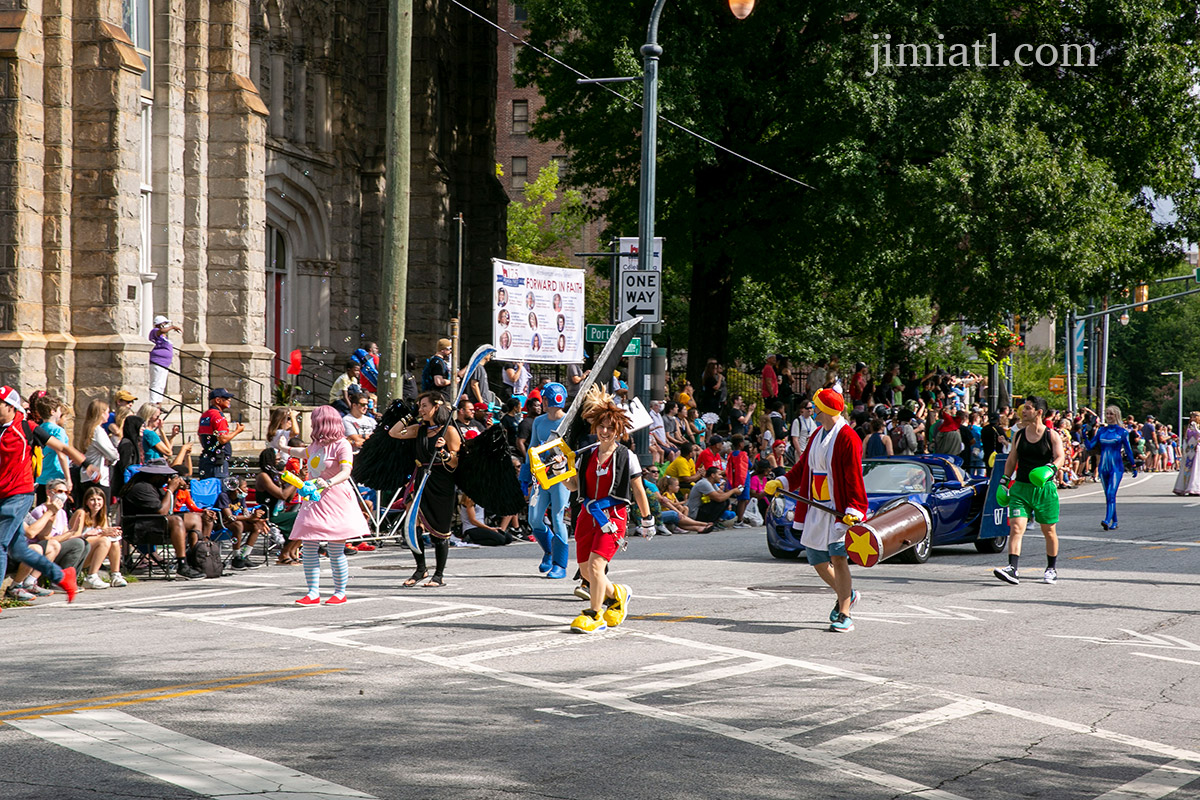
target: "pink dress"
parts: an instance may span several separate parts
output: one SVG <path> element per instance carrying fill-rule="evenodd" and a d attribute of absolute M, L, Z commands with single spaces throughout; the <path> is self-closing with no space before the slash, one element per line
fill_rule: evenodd
<path fill-rule="evenodd" d="M 325 490 L 318 501 L 303 501 L 290 536 L 291 540 L 306 541 L 343 541 L 347 539 L 368 536 L 369 530 L 358 501 L 353 485 L 348 480 Z M 309 475 L 330 480 L 340 472 L 344 463 L 351 463 L 353 457 L 350 443 L 345 439 L 326 445 L 311 445 L 306 449 L 305 460 L 309 469 Z"/>

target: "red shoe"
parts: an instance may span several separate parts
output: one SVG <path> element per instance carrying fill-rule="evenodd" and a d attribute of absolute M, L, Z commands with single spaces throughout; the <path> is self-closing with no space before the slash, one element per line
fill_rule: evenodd
<path fill-rule="evenodd" d="M 59 584 L 66 594 L 68 603 L 72 602 L 78 590 L 76 571 L 74 567 L 69 567 L 62 570 L 63 576 Z"/>
<path fill-rule="evenodd" d="M 327 599 L 325 602 L 326 605 L 338 605 L 346 603 L 347 599 L 345 595 L 337 596 L 339 595 L 334 595 Z"/>
<path fill-rule="evenodd" d="M 306 595 L 294 601 L 297 605 L 306 606 L 312 606 L 319 605 L 321 602 L 319 597 L 313 597 Z"/>
<path fill-rule="evenodd" d="M 376 550 L 376 546 L 364 542 L 359 544 L 358 544 L 356 549 L 360 552 L 368 552 Z"/>

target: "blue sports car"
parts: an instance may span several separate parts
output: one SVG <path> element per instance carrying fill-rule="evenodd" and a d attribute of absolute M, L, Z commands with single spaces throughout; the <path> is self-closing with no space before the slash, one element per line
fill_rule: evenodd
<path fill-rule="evenodd" d="M 920 544 L 898 555 L 897 559 L 915 563 L 927 562 L 933 546 L 973 543 L 981 553 L 1003 553 L 1008 537 L 979 538 L 982 515 L 987 497 L 988 479 L 969 475 L 961 469 L 961 460 L 955 456 L 935 455 L 920 455 L 869 459 L 863 461 L 864 484 L 868 495 L 869 517 L 893 504 L 907 500 L 920 504 L 928 510 L 932 524 L 930 535 Z M 775 558 L 796 559 L 805 552 L 791 526 L 795 501 L 780 495 L 770 503 L 765 521 L 768 550 Z"/>

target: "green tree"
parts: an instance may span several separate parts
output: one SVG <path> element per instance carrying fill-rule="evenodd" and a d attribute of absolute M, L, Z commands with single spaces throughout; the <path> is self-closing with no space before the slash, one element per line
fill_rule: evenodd
<path fill-rule="evenodd" d="M 573 189 L 560 190 L 557 163 L 553 162 L 541 169 L 536 179 L 523 187 L 523 200 L 513 200 L 508 207 L 507 230 L 507 257 L 512 261 L 565 268 L 577 268 L 568 258 L 572 243 L 578 241 L 588 218 L 588 208 L 581 193 Z M 590 272 L 585 272 L 585 321 L 593 323 L 607 323 L 608 309 L 607 288 Z M 552 214 L 550 208 L 557 200 L 557 208 Z"/>
<path fill-rule="evenodd" d="M 660 127 L 656 232 L 665 237 L 666 286 L 684 290 L 687 314 L 666 319 L 675 339 L 686 338 L 693 372 L 706 356 L 753 355 L 766 349 L 755 338 L 814 351 L 872 335 L 881 352 L 896 352 L 915 300 L 928 302 L 940 320 L 986 322 L 1013 311 L 1028 319 L 1165 269 L 1178 260 L 1178 242 L 1199 238 L 1200 184 L 1193 172 L 1200 115 L 1192 88 L 1198 60 L 1198 8 L 1176 0 L 1033 2 L 1014 15 L 1011 2 L 902 0 L 870 5 L 762 0 L 747 21 L 735 21 L 718 1 L 667 4 L 661 28 L 660 112 L 717 143 L 803 180 L 810 189 L 772 175 L 665 124 Z M 525 47 L 517 65 L 547 100 L 533 127 L 535 136 L 563 141 L 572 156 L 573 179 L 587 190 L 614 233 L 636 231 L 641 93 L 624 87 L 628 100 L 576 81 L 576 75 Z M 531 41 L 591 76 L 637 75 L 651 0 L 527 0 Z M 1002 59 L 1019 43 L 1074 43 L 1094 46 L 1095 67 L 873 67 L 874 47 L 889 33 L 893 42 L 961 44 L 988 40 L 999 19 L 1014 22 L 998 34 Z M 1169 224 L 1152 219 L 1150 195 L 1172 198 L 1179 217 Z"/>

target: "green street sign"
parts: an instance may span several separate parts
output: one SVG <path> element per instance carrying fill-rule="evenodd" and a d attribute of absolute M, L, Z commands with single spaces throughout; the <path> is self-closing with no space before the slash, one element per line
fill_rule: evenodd
<path fill-rule="evenodd" d="M 1198 283 L 1200 283 L 1200 267 L 1194 268 L 1194 280 Z"/>
<path fill-rule="evenodd" d="M 601 344 L 608 342 L 617 326 L 611 325 L 586 324 L 585 329 L 585 342 Z M 634 337 L 624 351 L 623 356 L 641 356 L 641 337 Z"/>

